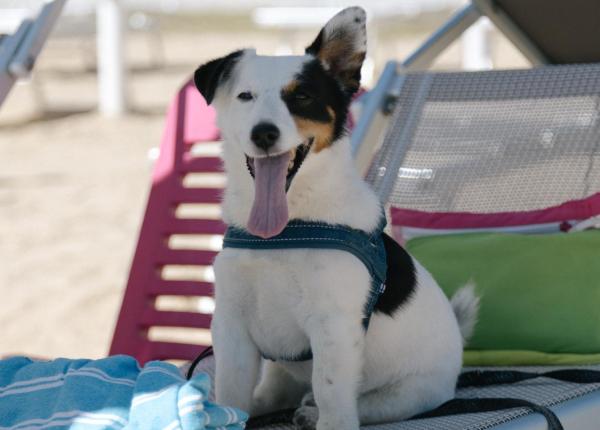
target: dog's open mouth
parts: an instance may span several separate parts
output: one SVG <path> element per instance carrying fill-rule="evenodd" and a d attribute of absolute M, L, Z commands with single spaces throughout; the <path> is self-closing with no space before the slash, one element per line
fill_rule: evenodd
<path fill-rule="evenodd" d="M 291 151 L 291 155 L 287 170 L 285 191 L 288 191 L 293 179 L 294 178 L 309 152 L 314 140 L 313 138 L 309 138 L 306 142 L 300 145 Z M 246 164 L 249 172 L 252 177 L 255 178 L 254 158 L 246 155 Z"/>
<path fill-rule="evenodd" d="M 246 162 L 249 172 L 254 177 L 255 193 L 253 205 L 248 221 L 247 227 L 249 232 L 260 237 L 267 238 L 277 235 L 284 229 L 288 221 L 288 211 L 286 194 L 294 178 L 310 150 L 314 139 L 310 139 L 305 143 L 301 144 L 291 151 L 276 155 L 257 158 L 246 156 Z"/>

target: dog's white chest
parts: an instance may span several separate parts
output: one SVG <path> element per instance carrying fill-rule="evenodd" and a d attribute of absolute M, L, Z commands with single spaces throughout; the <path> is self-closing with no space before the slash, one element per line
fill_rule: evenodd
<path fill-rule="evenodd" d="M 242 319 L 253 341 L 264 356 L 275 358 L 298 356 L 310 348 L 309 335 L 306 329 L 307 321 L 312 318 L 320 318 L 340 307 L 352 307 L 360 314 L 370 283 L 369 273 L 361 262 L 351 254 L 342 251 L 309 249 L 259 250 L 225 249 L 215 261 L 217 311 L 232 312 L 231 317 Z"/>
<path fill-rule="evenodd" d="M 309 341 L 301 325 L 301 309 L 307 306 L 307 278 L 305 273 L 308 256 L 304 255 L 295 258 L 295 254 L 307 254 L 301 250 L 263 251 L 227 249 L 218 256 L 215 263 L 217 310 L 223 301 L 227 300 L 226 307 L 233 305 L 239 310 L 232 317 L 242 319 L 252 339 L 263 355 L 275 358 L 282 356 L 282 353 L 298 353 L 309 346 Z"/>

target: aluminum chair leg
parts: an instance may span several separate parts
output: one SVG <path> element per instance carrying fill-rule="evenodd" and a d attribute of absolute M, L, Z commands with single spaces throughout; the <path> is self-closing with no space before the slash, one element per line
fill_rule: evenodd
<path fill-rule="evenodd" d="M 440 53 L 456 40 L 474 23 L 481 17 L 481 14 L 474 4 L 470 3 L 451 17 L 443 26 L 434 33 L 415 51 L 403 62 L 401 63 L 400 67 L 405 70 L 422 70 L 427 68 Z"/>

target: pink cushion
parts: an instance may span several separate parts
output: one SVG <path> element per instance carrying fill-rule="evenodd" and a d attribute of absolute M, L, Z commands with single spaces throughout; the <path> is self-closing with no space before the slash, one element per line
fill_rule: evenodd
<path fill-rule="evenodd" d="M 402 242 L 414 237 L 426 235 L 476 231 L 537 232 L 567 231 L 576 223 L 595 216 L 600 215 L 600 192 L 583 199 L 572 200 L 559 205 L 537 210 L 518 212 L 481 213 L 457 212 L 429 212 L 391 207 L 391 213 L 394 236 Z"/>

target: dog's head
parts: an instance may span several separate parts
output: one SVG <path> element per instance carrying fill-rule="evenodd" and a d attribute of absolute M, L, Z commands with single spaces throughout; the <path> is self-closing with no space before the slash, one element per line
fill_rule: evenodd
<path fill-rule="evenodd" d="M 196 86 L 208 103 L 216 107 L 222 134 L 227 144 L 245 155 L 245 166 L 241 165 L 240 169 L 247 169 L 255 182 L 255 197 L 247 228 L 251 233 L 264 237 L 271 237 L 281 232 L 288 220 L 286 193 L 306 157 L 326 149 L 343 135 L 349 104 L 360 83 L 360 71 L 366 52 L 366 14 L 362 8 L 354 7 L 345 9 L 336 15 L 322 28 L 314 42 L 306 48 L 305 55 L 293 56 L 262 56 L 249 49 L 234 52 L 200 66 L 193 75 Z"/>

